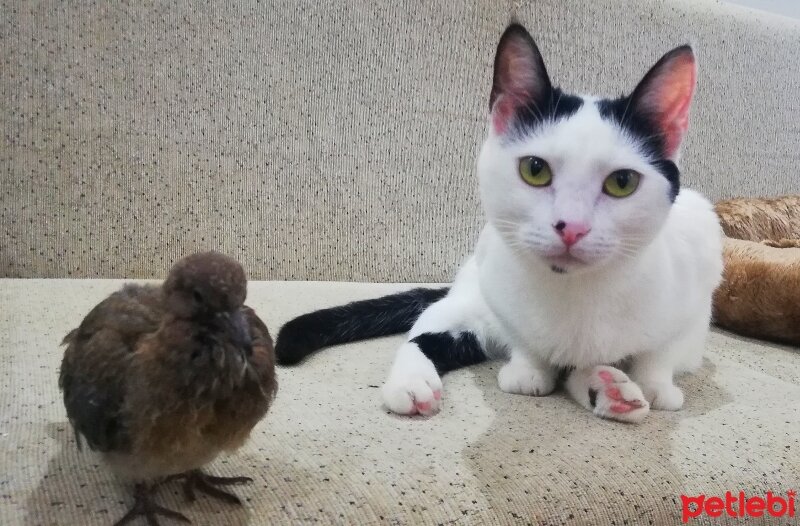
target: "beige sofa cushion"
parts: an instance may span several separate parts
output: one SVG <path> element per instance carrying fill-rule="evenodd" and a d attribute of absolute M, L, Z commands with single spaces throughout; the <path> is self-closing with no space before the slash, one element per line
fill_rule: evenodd
<path fill-rule="evenodd" d="M 210 472 L 252 476 L 256 483 L 235 490 L 246 502 L 241 509 L 202 498 L 194 504 L 183 504 L 179 486 L 165 486 L 159 500 L 189 515 L 198 524 L 549 524 L 664 524 L 680 522 L 680 495 L 716 495 L 743 490 L 750 496 L 796 489 L 800 474 L 800 427 L 797 404 L 800 399 L 800 355 L 796 350 L 752 342 L 715 331 L 711 336 L 706 361 L 698 374 L 679 380 L 686 393 L 686 408 L 679 412 L 652 412 L 641 426 L 631 426 L 598 419 L 559 393 L 541 399 L 500 393 L 496 383 L 497 362 L 447 374 L 443 413 L 429 419 L 396 417 L 381 408 L 378 392 L 400 338 L 390 338 L 322 351 L 298 367 L 279 370 L 280 389 L 274 407 L 243 449 L 212 464 Z M 120 285 L 120 281 L 5 280 L 0 282 L 0 430 L 2 469 L 0 473 L 0 525 L 107 525 L 122 515 L 131 501 L 128 489 L 114 478 L 93 453 L 77 451 L 57 387 L 60 340 L 94 304 Z M 248 301 L 274 331 L 289 318 L 314 308 L 380 295 L 407 286 L 333 283 L 251 282 Z M 724 517 L 694 524 L 740 524 Z"/>
<path fill-rule="evenodd" d="M 684 154 L 684 181 L 713 197 L 800 192 L 797 174 L 800 112 L 800 26 L 796 22 L 708 0 L 594 0 L 400 2 L 350 1 L 225 1 L 155 5 L 145 2 L 106 2 L 96 5 L 51 1 L 6 3 L 0 23 L 3 40 L 0 118 L 5 128 L 0 147 L 0 277 L 163 277 L 163 268 L 179 257 L 199 249 L 216 248 L 241 260 L 253 278 L 399 282 L 448 280 L 471 247 L 482 222 L 474 166 L 488 110 L 492 57 L 500 33 L 512 14 L 527 25 L 539 43 L 554 81 L 571 90 L 616 96 L 633 85 L 664 52 L 687 41 L 696 45 L 700 66 L 698 91 Z"/>

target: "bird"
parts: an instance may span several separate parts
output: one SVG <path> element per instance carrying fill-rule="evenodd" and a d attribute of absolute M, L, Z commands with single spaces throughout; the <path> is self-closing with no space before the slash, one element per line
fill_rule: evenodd
<path fill-rule="evenodd" d="M 162 285 L 127 284 L 95 306 L 61 343 L 66 346 L 58 377 L 67 415 L 75 433 L 79 450 L 84 440 L 91 449 L 100 453 L 112 472 L 133 485 L 135 501 L 130 509 L 114 526 L 121 526 L 143 516 L 151 526 L 158 525 L 159 516 L 183 522 L 191 522 L 184 514 L 156 504 L 154 490 L 165 481 L 182 480 L 185 497 L 193 502 L 196 491 L 233 503 L 241 503 L 236 495 L 217 487 L 253 481 L 247 477 L 213 477 L 201 469 L 223 451 L 233 451 L 245 443 L 253 427 L 265 416 L 277 392 L 273 343 L 267 328 L 252 309 L 244 305 L 247 288 L 246 274 L 239 262 L 219 252 L 204 252 L 189 255 L 174 263 Z"/>

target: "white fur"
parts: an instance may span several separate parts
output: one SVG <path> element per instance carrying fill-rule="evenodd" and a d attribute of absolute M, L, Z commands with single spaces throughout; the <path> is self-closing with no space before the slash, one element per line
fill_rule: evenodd
<path fill-rule="evenodd" d="M 631 385 L 622 371 L 613 369 L 626 398 L 643 398 L 655 409 L 678 410 L 683 404 L 683 394 L 673 383 L 673 373 L 695 368 L 700 365 L 711 314 L 711 299 L 722 272 L 721 230 L 710 202 L 695 192 L 683 189 L 671 204 L 667 179 L 652 166 L 633 138 L 601 116 L 590 99 L 572 117 L 540 126 L 532 135 L 513 141 L 490 132 L 478 159 L 481 198 L 488 220 L 471 258 L 463 265 L 448 296 L 425 311 L 411 330 L 409 339 L 424 332 L 474 332 L 490 356 L 507 356 L 511 361 L 500 370 L 498 380 L 502 391 L 543 396 L 554 390 L 557 367 L 576 367 L 566 386 L 579 403 L 588 407 L 587 390 L 597 388 L 597 366 L 607 366 L 630 358 Z M 442 385 L 433 365 L 412 342 L 401 346 L 383 391 L 386 406 L 400 414 L 437 412 L 441 404 L 433 395 Z M 518 158 L 531 155 L 543 158 L 553 170 L 552 185 L 542 188 L 529 186 L 519 177 Z M 627 198 L 613 198 L 601 192 L 604 179 L 616 169 L 632 169 L 642 175 L 638 189 Z M 552 225 L 559 221 L 588 223 L 592 230 L 565 255 L 565 248 Z M 601 389 L 594 412 L 600 416 L 609 416 L 610 402 Z M 616 419 L 635 422 L 646 416 L 649 406 Z M 553 272 L 554 265 L 566 273 Z"/>

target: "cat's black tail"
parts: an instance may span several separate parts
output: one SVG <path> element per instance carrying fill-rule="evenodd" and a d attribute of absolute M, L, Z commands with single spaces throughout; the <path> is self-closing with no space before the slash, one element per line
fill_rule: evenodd
<path fill-rule="evenodd" d="M 418 288 L 407 291 L 374 299 L 353 302 L 348 304 L 304 314 L 286 323 L 280 330 L 276 340 L 275 351 L 278 364 L 285 365 L 296 364 L 312 353 L 325 347 L 379 337 L 392 335 L 409 331 L 418 317 L 428 306 L 444 297 L 448 293 L 449 288 L 433 289 Z"/>

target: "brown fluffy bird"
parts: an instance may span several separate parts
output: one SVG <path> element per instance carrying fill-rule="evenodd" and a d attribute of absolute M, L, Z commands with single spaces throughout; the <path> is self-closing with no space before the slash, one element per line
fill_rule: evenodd
<path fill-rule="evenodd" d="M 115 473 L 135 483 L 135 506 L 115 525 L 122 525 L 143 514 L 150 525 L 157 524 L 157 514 L 190 523 L 184 515 L 155 504 L 151 491 L 163 480 L 178 478 L 185 479 L 184 492 L 193 501 L 195 490 L 238 504 L 239 498 L 214 486 L 251 481 L 247 477 L 225 478 L 208 476 L 199 470 L 224 450 L 233 450 L 242 445 L 257 422 L 265 415 L 276 391 L 273 344 L 266 326 L 249 307 L 244 306 L 247 282 L 243 269 L 235 260 L 214 252 L 189 255 L 175 264 L 162 286 L 127 285 L 97 305 L 63 341 L 68 345 L 62 361 L 59 384 L 63 391 L 65 407 L 80 446 L 81 435 L 92 449 L 101 452 Z"/>

